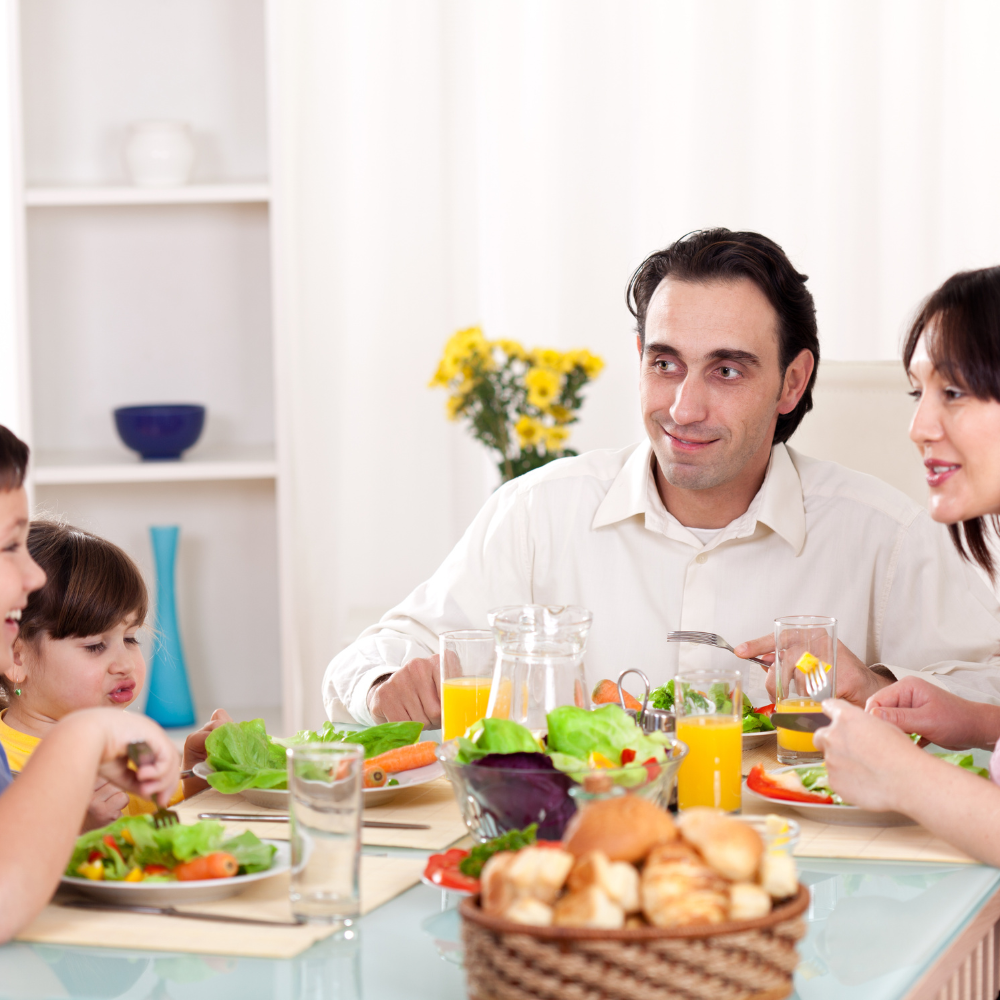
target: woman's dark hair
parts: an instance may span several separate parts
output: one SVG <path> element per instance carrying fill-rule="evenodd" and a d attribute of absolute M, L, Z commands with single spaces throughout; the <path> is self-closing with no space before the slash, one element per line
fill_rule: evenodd
<path fill-rule="evenodd" d="M 27 469 L 29 457 L 29 450 L 27 445 L 18 438 L 5 426 L 0 425 L 0 490 L 9 491 L 19 489 L 23 484 Z"/>
<path fill-rule="evenodd" d="M 920 337 L 927 331 L 926 348 L 934 367 L 948 379 L 980 399 L 1000 401 L 1000 266 L 958 273 L 949 278 L 924 301 L 904 341 L 903 362 L 907 372 Z M 973 559 L 994 581 L 997 569 L 987 541 L 987 518 L 979 517 L 948 526 L 954 545 L 965 560 Z M 1000 518 L 994 515 L 988 518 L 995 532 L 1000 531 Z"/>
<path fill-rule="evenodd" d="M 30 555 L 46 573 L 47 580 L 44 586 L 30 595 L 21 617 L 18 638 L 29 643 L 43 635 L 56 639 L 98 635 L 128 619 L 142 625 L 148 612 L 148 593 L 140 572 L 130 557 L 113 543 L 80 529 L 50 521 L 35 521 L 30 525 L 27 544 Z M 0 675 L 0 697 L 9 704 L 12 684 Z"/>
<path fill-rule="evenodd" d="M 815 364 L 807 386 L 795 410 L 779 415 L 773 438 L 774 443 L 787 442 L 812 406 L 812 393 L 820 358 L 819 344 L 814 301 L 805 284 L 807 276 L 796 271 L 781 247 L 765 236 L 752 232 L 733 232 L 723 227 L 689 233 L 665 249 L 651 254 L 635 271 L 626 290 L 626 300 L 630 311 L 636 319 L 640 341 L 644 347 L 646 311 L 654 292 L 665 276 L 696 283 L 750 279 L 765 294 L 778 316 L 779 358 L 782 379 L 788 366 L 803 349 L 811 350 Z"/>

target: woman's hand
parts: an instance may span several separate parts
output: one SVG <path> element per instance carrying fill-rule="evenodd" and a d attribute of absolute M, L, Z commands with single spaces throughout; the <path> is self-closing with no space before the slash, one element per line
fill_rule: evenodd
<path fill-rule="evenodd" d="M 877 690 L 893 682 L 871 670 L 838 639 L 836 697 L 861 707 Z M 774 661 L 775 641 L 773 633 L 737 645 L 734 650 L 737 656 L 745 659 L 753 657 L 761 658 L 772 664 L 764 684 L 773 701 L 776 694 Z"/>
<path fill-rule="evenodd" d="M 992 749 L 1000 734 L 1000 707 L 968 701 L 918 677 L 909 676 L 871 695 L 867 702 L 866 711 L 908 733 L 916 733 L 928 741 L 949 749 L 960 750 L 976 747 Z"/>
<path fill-rule="evenodd" d="M 207 760 L 206 739 L 210 732 L 222 725 L 234 721 L 224 709 L 217 709 L 212 715 L 210 720 L 202 728 L 191 734 L 185 739 L 183 758 L 183 767 L 185 771 L 193 768 L 196 764 Z M 197 777 L 184 778 L 184 790 L 185 798 L 189 798 L 196 793 L 209 787 L 206 781 Z"/>
<path fill-rule="evenodd" d="M 127 794 L 110 782 L 99 778 L 96 783 L 95 790 L 90 802 L 82 827 L 81 832 L 100 828 L 118 819 L 129 801 Z"/>
<path fill-rule="evenodd" d="M 902 809 L 904 792 L 914 784 L 914 777 L 923 761 L 932 759 L 916 747 L 904 733 L 897 728 L 840 699 L 828 699 L 822 703 L 824 712 L 831 718 L 832 724 L 816 731 L 814 741 L 818 749 L 823 751 L 831 787 L 850 804 L 875 811 L 894 811 Z"/>

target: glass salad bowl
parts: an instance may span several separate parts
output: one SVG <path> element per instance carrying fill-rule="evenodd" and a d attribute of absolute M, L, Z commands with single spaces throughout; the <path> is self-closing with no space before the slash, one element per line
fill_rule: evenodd
<path fill-rule="evenodd" d="M 471 763 L 459 763 L 456 758 L 460 748 L 458 739 L 440 744 L 437 755 L 450 781 L 465 823 L 472 835 L 482 843 L 512 829 L 522 829 L 533 823 L 538 823 L 537 837 L 542 840 L 558 840 L 578 807 L 571 790 L 612 793 L 620 789 L 629 794 L 638 794 L 667 809 L 676 781 L 677 771 L 688 751 L 686 745 L 674 738 L 664 742 L 667 761 L 648 768 L 639 764 L 616 768 L 590 768 L 583 764 L 571 774 L 556 769 L 547 756 L 540 753 L 493 754 Z"/>

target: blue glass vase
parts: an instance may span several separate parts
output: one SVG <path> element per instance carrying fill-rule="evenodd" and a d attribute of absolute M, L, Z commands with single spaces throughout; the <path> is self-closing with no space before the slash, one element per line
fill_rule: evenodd
<path fill-rule="evenodd" d="M 157 633 L 154 637 L 147 701 L 145 711 L 148 716 L 164 727 L 180 727 L 194 725 L 195 713 L 188 680 L 176 613 L 175 584 L 175 568 L 179 526 L 170 526 L 150 526 L 150 534 L 155 561 L 157 582 L 156 627 Z"/>

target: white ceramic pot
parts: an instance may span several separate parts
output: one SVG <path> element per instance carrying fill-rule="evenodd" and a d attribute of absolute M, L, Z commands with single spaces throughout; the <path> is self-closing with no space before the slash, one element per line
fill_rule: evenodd
<path fill-rule="evenodd" d="M 189 180 L 194 163 L 195 149 L 190 127 L 186 122 L 170 121 L 146 121 L 131 125 L 124 153 L 127 171 L 133 183 L 141 187 L 166 187 L 183 185 Z"/>

